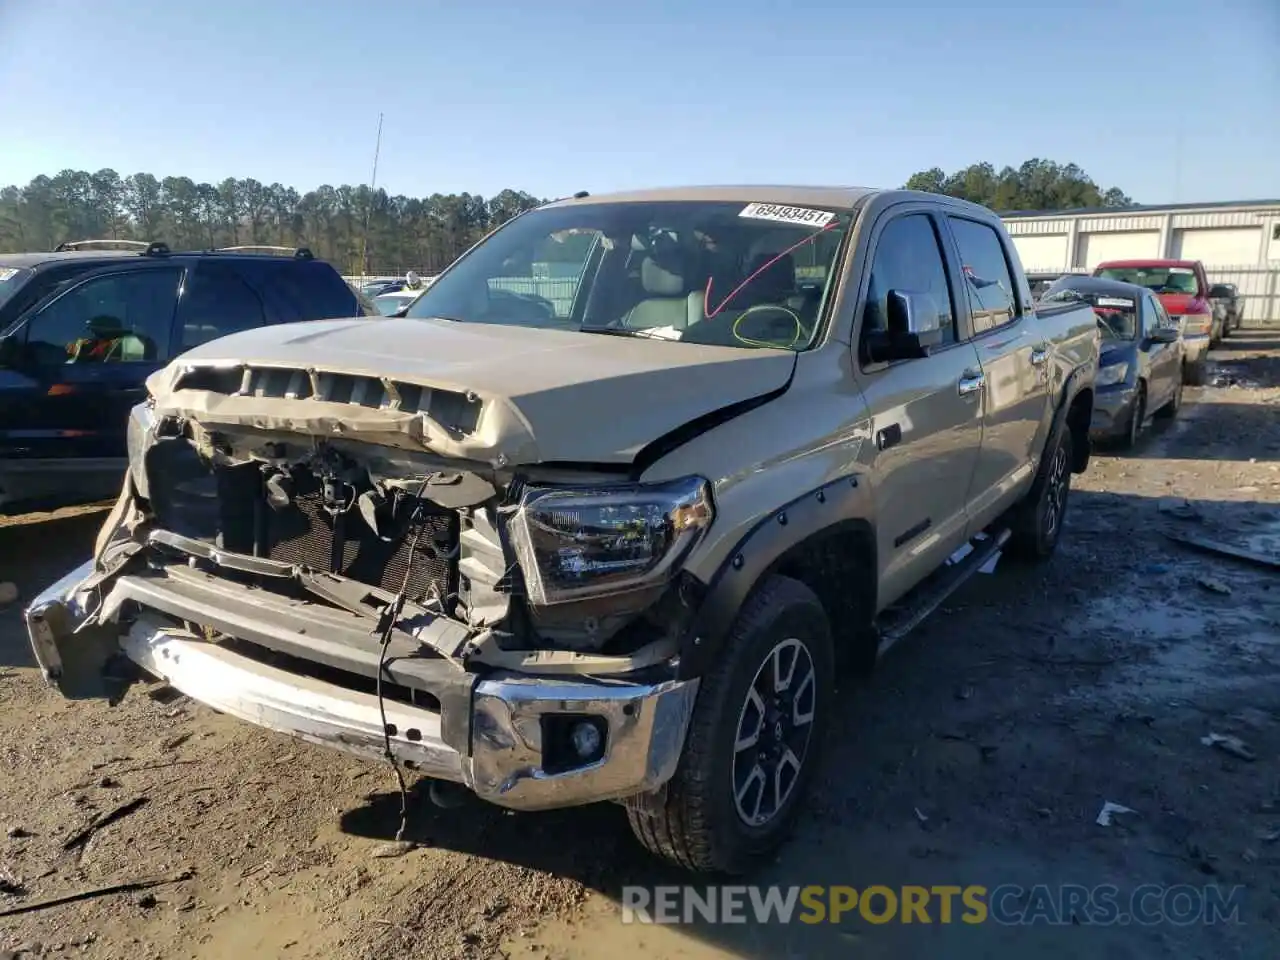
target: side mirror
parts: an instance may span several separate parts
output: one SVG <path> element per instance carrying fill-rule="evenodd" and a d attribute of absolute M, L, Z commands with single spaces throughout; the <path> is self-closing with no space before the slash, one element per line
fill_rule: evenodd
<path fill-rule="evenodd" d="M 1152 328 L 1149 335 L 1150 339 L 1154 343 L 1175 343 L 1180 339 L 1181 333 L 1178 328 L 1171 326 L 1157 326 Z"/>
<path fill-rule="evenodd" d="M 1211 287 L 1208 293 L 1208 299 L 1229 299 L 1232 295 L 1232 291 L 1226 285 L 1216 284 Z"/>
<path fill-rule="evenodd" d="M 944 339 L 944 318 L 934 298 L 928 294 L 896 290 L 890 290 L 887 296 L 886 330 L 867 334 L 865 340 L 866 359 L 873 363 L 927 357 L 929 348 L 939 345 Z"/>

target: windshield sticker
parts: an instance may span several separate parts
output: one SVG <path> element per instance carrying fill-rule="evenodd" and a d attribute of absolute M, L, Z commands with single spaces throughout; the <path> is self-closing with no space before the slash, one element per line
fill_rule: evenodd
<path fill-rule="evenodd" d="M 749 218 L 817 227 L 825 227 L 835 219 L 836 214 L 828 211 L 767 203 L 750 203 L 740 212 L 739 216 Z"/>
<path fill-rule="evenodd" d="M 1095 304 L 1100 307 L 1107 307 L 1130 308 L 1134 307 L 1135 303 L 1133 300 L 1121 298 L 1109 297 L 1098 297 Z"/>
<path fill-rule="evenodd" d="M 1170 267 L 1167 272 L 1170 274 L 1193 275 L 1195 273 L 1194 269 L 1185 267 Z"/>
<path fill-rule="evenodd" d="M 18 268 L 12 268 L 0 267 L 0 283 L 6 282 L 18 273 Z"/>

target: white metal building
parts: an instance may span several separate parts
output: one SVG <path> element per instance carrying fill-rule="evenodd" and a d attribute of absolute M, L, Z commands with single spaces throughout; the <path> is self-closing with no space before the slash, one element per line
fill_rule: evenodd
<path fill-rule="evenodd" d="M 1140 258 L 1171 258 L 1203 261 L 1212 283 L 1234 283 L 1244 298 L 1245 322 L 1280 322 L 1280 200 L 1270 200 L 1051 211 L 1016 211 L 1002 214 L 1027 271 L 1088 271 L 1105 260 Z"/>

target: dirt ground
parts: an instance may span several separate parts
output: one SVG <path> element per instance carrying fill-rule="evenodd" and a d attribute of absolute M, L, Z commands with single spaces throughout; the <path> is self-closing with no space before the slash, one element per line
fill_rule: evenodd
<path fill-rule="evenodd" d="M 869 925 L 855 914 L 838 925 L 624 926 L 618 908 L 622 885 L 682 882 L 638 850 L 616 805 L 537 815 L 510 815 L 475 803 L 441 811 L 416 790 L 410 833 L 422 846 L 399 858 L 375 856 L 396 830 L 398 804 L 391 771 L 255 729 L 156 688 L 134 687 L 120 705 L 66 701 L 44 688 L 29 654 L 17 602 L 0 611 L 0 911 L 88 888 L 152 877 L 187 879 L 0 918 L 0 953 L 128 958 L 577 958 L 647 955 L 655 960 L 804 957 L 1269 957 L 1280 951 L 1280 573 L 1175 545 L 1164 531 L 1190 531 L 1280 554 L 1280 335 L 1244 331 L 1217 353 L 1211 385 L 1191 390 L 1178 422 L 1153 429 L 1132 455 L 1101 453 L 1073 489 L 1066 532 L 1056 559 L 1037 571 L 1006 567 L 973 579 L 864 683 L 848 682 L 818 787 L 796 838 L 755 881 L 764 884 L 1117 884 L 1244 885 L 1241 925 Z M 103 513 L 99 507 L 0 520 L 0 575 L 29 597 L 84 556 Z M 77 846 L 66 842 L 93 817 L 140 799 L 142 804 Z M 1201 742 L 1210 733 L 1240 736 L 1255 757 L 1246 760 Z M 1094 821 L 1106 800 L 1133 808 L 1105 828 Z"/>

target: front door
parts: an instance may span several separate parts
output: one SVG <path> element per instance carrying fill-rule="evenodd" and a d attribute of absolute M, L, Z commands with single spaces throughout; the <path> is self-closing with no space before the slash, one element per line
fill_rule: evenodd
<path fill-rule="evenodd" d="M 0 454 L 11 465 L 50 472 L 48 494 L 80 481 L 65 478 L 67 473 L 118 474 L 126 460 L 126 425 L 130 408 L 145 398 L 145 378 L 166 363 L 171 351 L 174 313 L 183 276 L 182 268 L 168 263 L 99 271 L 66 287 L 36 307 L 15 332 L 0 418 Z M 102 495 L 97 485 L 86 497 Z"/>
<path fill-rule="evenodd" d="M 1166 343 L 1151 340 L 1151 331 L 1158 327 L 1177 327 L 1176 322 L 1171 319 L 1157 297 L 1148 292 L 1144 297 L 1140 320 L 1141 324 L 1142 347 L 1148 352 L 1150 371 L 1148 413 L 1157 410 L 1172 398 L 1182 380 L 1181 359 L 1181 346 L 1180 342 Z"/>
<path fill-rule="evenodd" d="M 1050 395 L 1050 345 L 1038 329 L 1036 314 L 1020 306 L 1008 253 L 999 232 L 991 224 L 959 216 L 946 217 L 960 259 L 970 331 L 985 378 L 981 451 L 968 493 L 969 535 L 984 530 L 1007 501 L 1010 490 L 1031 480 L 1043 445 Z"/>
<path fill-rule="evenodd" d="M 892 603 L 965 542 L 965 494 L 977 460 L 981 437 L 982 375 L 974 346 L 957 338 L 954 297 L 942 254 L 938 222 L 926 210 L 908 208 L 893 215 L 874 239 L 869 282 L 859 335 L 861 344 L 869 332 L 887 329 L 889 293 L 896 291 L 925 299 L 942 314 L 944 341 L 925 357 L 871 365 L 859 345 L 859 380 L 872 422 L 872 440 L 876 448 L 872 474 L 876 503 L 878 560 L 881 576 L 881 603 Z"/>

